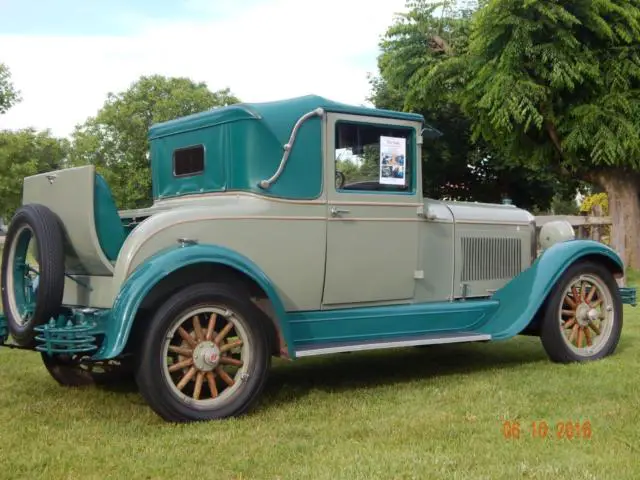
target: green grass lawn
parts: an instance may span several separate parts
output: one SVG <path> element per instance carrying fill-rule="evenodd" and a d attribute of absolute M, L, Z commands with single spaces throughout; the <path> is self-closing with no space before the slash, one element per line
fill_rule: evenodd
<path fill-rule="evenodd" d="M 48 376 L 36 353 L 0 349 L 0 478 L 95 479 L 117 478 L 316 479 L 416 479 L 439 478 L 472 479 L 558 478 L 585 479 L 640 479 L 640 400 L 638 385 L 640 366 L 640 310 L 625 306 L 625 326 L 617 354 L 604 360 L 584 365 L 559 365 L 549 362 L 537 338 L 523 337 L 499 343 L 439 346 L 336 356 L 290 363 L 276 361 L 265 393 L 255 411 L 243 418 L 209 423 L 174 426 L 163 422 L 147 407 L 134 387 L 117 392 L 96 388 L 77 390 L 60 387 Z M 556 438 L 556 424 L 588 421 L 591 425 L 591 438 Z M 520 438 L 504 438 L 503 422 L 520 422 Z M 534 437 L 531 422 L 544 422 L 549 426 L 549 438 Z"/>

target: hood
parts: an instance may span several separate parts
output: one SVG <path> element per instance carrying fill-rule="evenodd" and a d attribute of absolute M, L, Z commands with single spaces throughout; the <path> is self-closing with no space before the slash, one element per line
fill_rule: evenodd
<path fill-rule="evenodd" d="M 535 221 L 535 217 L 530 213 L 513 205 L 494 204 L 470 202 L 442 202 L 451 210 L 456 223 L 508 224 L 519 225 L 530 225 Z"/>

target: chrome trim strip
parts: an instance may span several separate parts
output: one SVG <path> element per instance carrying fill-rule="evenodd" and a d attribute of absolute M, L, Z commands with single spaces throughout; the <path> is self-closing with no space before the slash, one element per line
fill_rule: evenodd
<path fill-rule="evenodd" d="M 368 206 L 381 206 L 414 207 L 419 207 L 423 205 L 421 203 L 405 202 L 392 202 L 360 201 L 353 201 L 347 200 L 335 199 L 331 201 L 328 204 L 343 205 Z M 338 192 L 344 196 L 345 192 Z"/>
<path fill-rule="evenodd" d="M 314 200 L 297 200 L 267 196 L 245 191 L 226 191 L 222 192 L 211 192 L 196 194 L 186 194 L 181 196 L 167 197 L 157 201 L 150 207 L 143 209 L 121 210 L 118 212 L 121 217 L 129 218 L 135 216 L 150 215 L 156 212 L 163 210 L 177 204 L 187 204 L 204 199 L 209 199 L 217 197 L 246 197 L 258 199 L 269 202 L 304 205 L 343 205 L 366 206 L 403 207 L 420 207 L 422 204 L 408 202 L 386 202 L 364 201 L 353 201 L 343 200 L 328 202 L 322 196 Z"/>
<path fill-rule="evenodd" d="M 232 190 L 230 191 L 219 191 L 195 194 L 186 194 L 181 196 L 167 197 L 157 201 L 150 207 L 146 209 L 169 207 L 178 203 L 185 204 L 199 201 L 203 199 L 209 199 L 219 197 L 248 197 L 266 201 L 282 203 L 306 205 L 324 205 L 328 202 L 321 196 L 313 200 L 299 200 L 275 197 L 255 193 L 246 191 L 238 191 Z M 135 211 L 135 210 L 123 210 L 122 212 L 129 214 Z"/>
<path fill-rule="evenodd" d="M 423 345 L 455 343 L 491 340 L 491 335 L 487 334 L 469 334 L 467 335 L 444 337 L 434 337 L 422 338 L 413 340 L 393 341 L 381 343 L 374 343 L 345 345 L 333 347 L 317 348 L 313 348 L 306 350 L 296 350 L 295 357 L 304 357 L 338 353 L 394 348 Z"/>
<path fill-rule="evenodd" d="M 499 225 L 522 226 L 527 227 L 531 224 L 514 221 L 499 221 L 493 220 L 485 219 L 483 220 L 456 220 L 455 223 L 460 225 L 465 224 L 471 224 L 475 225 L 479 224 L 491 226 L 495 225 Z"/>
<path fill-rule="evenodd" d="M 324 109 L 320 108 L 315 109 L 315 110 L 308 112 L 300 117 L 297 121 L 292 130 L 289 141 L 288 143 L 284 145 L 284 153 L 278 168 L 271 178 L 263 180 L 258 183 L 258 186 L 263 189 L 268 189 L 277 179 L 282 173 L 286 164 L 298 130 L 302 124 L 308 119 L 314 116 L 318 116 L 322 117 L 324 114 Z"/>
<path fill-rule="evenodd" d="M 374 221 L 397 222 L 421 222 L 421 220 L 416 218 L 401 218 L 369 217 L 371 218 L 365 217 L 338 217 L 334 218 L 328 218 L 328 221 L 339 221 L 343 222 L 348 221 L 361 221 L 359 222 L 368 221 Z"/>

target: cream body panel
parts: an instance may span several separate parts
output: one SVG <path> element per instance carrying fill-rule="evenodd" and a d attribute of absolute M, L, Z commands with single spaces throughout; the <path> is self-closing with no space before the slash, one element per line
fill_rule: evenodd
<path fill-rule="evenodd" d="M 113 276 L 89 276 L 77 275 L 73 277 L 83 284 L 80 284 L 67 277 L 65 279 L 63 301 L 63 305 L 79 307 L 104 308 L 111 308 L 113 301 L 112 288 L 113 280 Z"/>
<path fill-rule="evenodd" d="M 456 223 L 465 224 L 514 225 L 528 225 L 536 219 L 532 214 L 515 206 L 511 205 L 493 204 L 470 202 L 443 202 L 450 208 L 453 213 Z"/>
<path fill-rule="evenodd" d="M 115 269 L 112 298 L 117 294 L 128 275 L 152 255 L 165 248 L 177 245 L 180 237 L 195 240 L 200 244 L 208 244 L 226 247 L 248 258 L 261 268 L 273 283 L 287 310 L 312 310 L 320 307 L 323 284 L 326 241 L 326 228 L 325 205 L 321 203 L 313 204 L 309 202 L 278 202 L 256 196 L 239 194 L 235 195 L 217 195 L 201 199 L 200 203 L 160 212 L 147 219 L 131 232 L 121 250 Z"/>
<path fill-rule="evenodd" d="M 65 259 L 66 273 L 71 274 L 112 275 L 114 267 L 105 256 L 100 246 L 95 226 L 94 213 L 94 195 L 95 169 L 93 165 L 87 165 L 34 175 L 24 179 L 23 196 L 23 204 L 37 203 L 45 205 L 60 218 L 68 245 L 65 248 Z"/>
<path fill-rule="evenodd" d="M 414 298 L 416 270 L 418 266 L 418 235 L 421 219 L 419 212 L 422 205 L 420 182 L 421 174 L 420 148 L 416 148 L 413 174 L 416 181 L 416 190 L 411 194 L 399 194 L 375 192 L 353 192 L 336 190 L 335 181 L 335 124 L 340 120 L 383 125 L 408 126 L 414 129 L 417 139 L 420 135 L 420 124 L 413 122 L 330 113 L 326 117 L 325 164 L 325 182 L 327 194 L 327 250 L 326 273 L 323 298 L 323 308 L 412 302 Z M 332 208 L 338 209 L 341 213 L 332 215 Z"/>
<path fill-rule="evenodd" d="M 425 215 L 430 215 L 430 217 L 422 219 L 419 229 L 419 265 L 418 269 L 422 277 L 416 280 L 415 302 L 443 301 L 451 299 L 453 294 L 453 285 L 455 262 L 454 251 L 454 224 L 452 212 L 445 203 L 425 198 L 424 205 Z"/>

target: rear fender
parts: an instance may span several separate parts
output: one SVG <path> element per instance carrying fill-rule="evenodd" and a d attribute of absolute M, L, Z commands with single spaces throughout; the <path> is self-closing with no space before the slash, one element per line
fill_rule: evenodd
<path fill-rule="evenodd" d="M 111 313 L 111 320 L 108 324 L 105 342 L 93 357 L 96 360 L 113 358 L 122 352 L 130 335 L 136 314 L 145 297 L 159 281 L 180 268 L 197 263 L 213 263 L 232 267 L 250 277 L 264 290 L 272 304 L 282 333 L 289 349 L 289 354 L 293 354 L 290 340 L 289 327 L 284 306 L 273 284 L 263 271 L 249 259 L 234 251 L 224 247 L 213 245 L 192 245 L 183 247 L 174 247 L 158 252 L 136 268 L 124 283 L 115 299 Z"/>
<path fill-rule="evenodd" d="M 522 272 L 494 294 L 492 298 L 499 301 L 500 305 L 492 317 L 478 332 L 491 334 L 493 339 L 504 339 L 512 337 L 522 332 L 530 323 L 555 285 L 558 280 L 571 264 L 586 257 L 605 262 L 612 269 L 614 274 L 622 274 L 624 270 L 624 265 L 620 257 L 613 249 L 599 242 L 588 240 L 573 240 L 553 245 L 548 249 L 526 270 Z"/>

